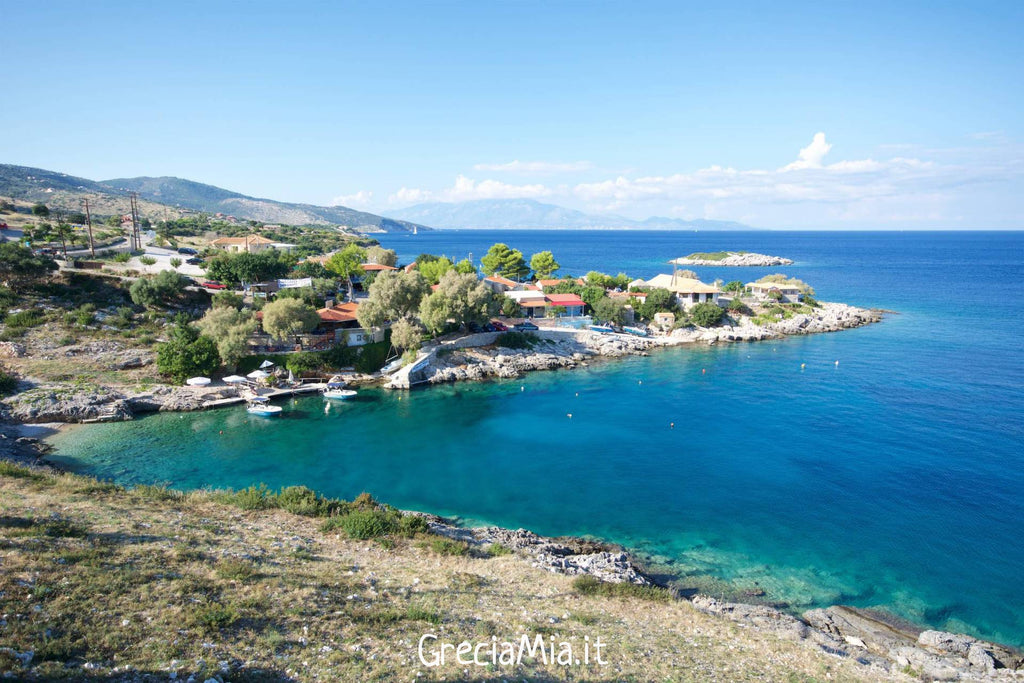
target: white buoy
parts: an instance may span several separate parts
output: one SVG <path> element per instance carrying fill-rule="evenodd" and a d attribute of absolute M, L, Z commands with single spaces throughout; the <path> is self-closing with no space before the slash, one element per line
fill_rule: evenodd
<path fill-rule="evenodd" d="M 567 417 L 571 419 L 572 417 L 572 413 L 567 413 Z"/>
<path fill-rule="evenodd" d="M 839 365 L 839 360 L 836 360 L 835 362 L 835 366 L 838 367 Z"/>

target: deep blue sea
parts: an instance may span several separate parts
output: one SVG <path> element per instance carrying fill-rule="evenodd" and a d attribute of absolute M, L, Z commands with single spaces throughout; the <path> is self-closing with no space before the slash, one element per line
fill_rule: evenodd
<path fill-rule="evenodd" d="M 290 402 L 277 421 L 249 417 L 241 407 L 188 415 L 164 414 L 129 422 L 76 429 L 56 438 L 57 460 L 70 468 L 125 483 L 164 482 L 180 488 L 306 484 L 328 495 L 351 497 L 364 490 L 397 506 L 552 534 L 588 534 L 622 543 L 681 577 L 681 584 L 728 595 L 760 590 L 794 610 L 837 603 L 883 608 L 922 625 L 972 634 L 1024 646 L 1024 360 L 1024 233 L 965 232 L 949 233 L 447 231 L 380 238 L 405 261 L 422 252 L 479 259 L 494 241 L 503 241 L 527 254 L 550 248 L 568 274 L 597 270 L 643 277 L 669 271 L 665 261 L 697 250 L 744 249 L 794 258 L 792 267 L 765 269 L 695 268 L 703 279 L 750 280 L 780 270 L 811 283 L 820 299 L 895 310 L 880 324 L 843 332 L 773 342 L 675 349 L 515 380 L 446 386 L 405 393 L 365 390 L 349 404 L 326 407 L 318 397 Z"/>

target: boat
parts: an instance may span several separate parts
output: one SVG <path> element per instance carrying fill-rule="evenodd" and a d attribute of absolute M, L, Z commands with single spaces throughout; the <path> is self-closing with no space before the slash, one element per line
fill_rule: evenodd
<path fill-rule="evenodd" d="M 638 327 L 624 326 L 623 329 L 624 332 L 635 336 L 646 337 L 648 336 L 648 332 L 643 329 Z"/>
<path fill-rule="evenodd" d="M 283 409 L 279 406 L 271 405 L 266 397 L 255 396 L 248 399 L 247 412 L 251 414 L 266 417 L 278 415 Z"/>
<path fill-rule="evenodd" d="M 325 399 L 344 400 L 354 396 L 358 393 L 354 390 L 344 389 L 344 382 L 329 381 L 323 391 L 323 396 Z"/>
<path fill-rule="evenodd" d="M 589 329 L 596 332 L 603 333 L 613 333 L 614 329 L 609 325 L 590 325 Z"/>

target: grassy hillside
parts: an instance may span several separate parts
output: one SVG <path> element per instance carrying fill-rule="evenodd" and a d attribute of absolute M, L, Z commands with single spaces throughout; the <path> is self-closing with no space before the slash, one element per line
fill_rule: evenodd
<path fill-rule="evenodd" d="M 258 495 L 209 492 L 182 494 L 150 486 L 128 490 L 75 475 L 41 473 L 0 462 L 0 589 L 4 615 L 0 670 L 21 679 L 88 678 L 139 680 L 147 676 L 232 680 L 405 680 L 502 679 L 559 680 L 863 680 L 857 664 L 699 613 L 685 601 L 595 595 L 577 589 L 580 580 L 535 569 L 514 553 L 487 553 L 429 534 L 394 533 L 363 540 L 365 525 L 329 522 L 353 510 L 332 510 L 296 495 L 274 502 L 293 511 L 260 505 Z M 429 632 L 450 643 L 512 639 L 524 634 L 579 643 L 601 637 L 606 663 L 564 667 L 528 657 L 520 666 L 425 667 L 416 654 L 419 638 Z M 332 513 L 328 519 L 303 516 Z"/>

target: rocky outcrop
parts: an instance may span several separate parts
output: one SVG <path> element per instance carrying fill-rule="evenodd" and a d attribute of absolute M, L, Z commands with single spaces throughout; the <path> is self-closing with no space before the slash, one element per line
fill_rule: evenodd
<path fill-rule="evenodd" d="M 54 422 L 71 423 L 132 420 L 136 414 L 161 411 L 189 411 L 202 409 L 205 402 L 234 395 L 234 390 L 229 388 L 199 389 L 191 387 L 175 387 L 159 385 L 145 391 L 126 393 L 106 387 L 82 384 L 58 383 L 31 388 L 7 399 L 4 418 L 26 424 Z"/>
<path fill-rule="evenodd" d="M 651 580 L 626 552 L 619 548 L 587 539 L 571 538 L 547 538 L 523 529 L 513 530 L 497 527 L 466 528 L 457 526 L 443 518 L 430 515 L 422 515 L 435 533 L 479 547 L 484 547 L 494 544 L 519 552 L 528 557 L 532 566 L 553 572 L 569 575 L 590 575 L 607 582 L 621 583 L 626 582 L 641 585 L 654 585 Z"/>
<path fill-rule="evenodd" d="M 727 252 L 728 256 L 720 260 L 695 258 L 697 259 L 683 258 L 676 259 L 672 262 L 679 265 L 710 266 L 735 266 L 739 267 L 754 266 L 766 267 L 771 266 L 792 265 L 794 261 L 787 258 L 747 252 Z"/>
<path fill-rule="evenodd" d="M 796 335 L 829 332 L 852 328 L 880 321 L 882 317 L 880 312 L 837 303 L 824 303 L 818 308 L 814 309 L 814 313 L 806 314 L 800 313 L 794 314 L 792 318 L 781 320 L 768 326 L 773 332 L 781 335 Z"/>

